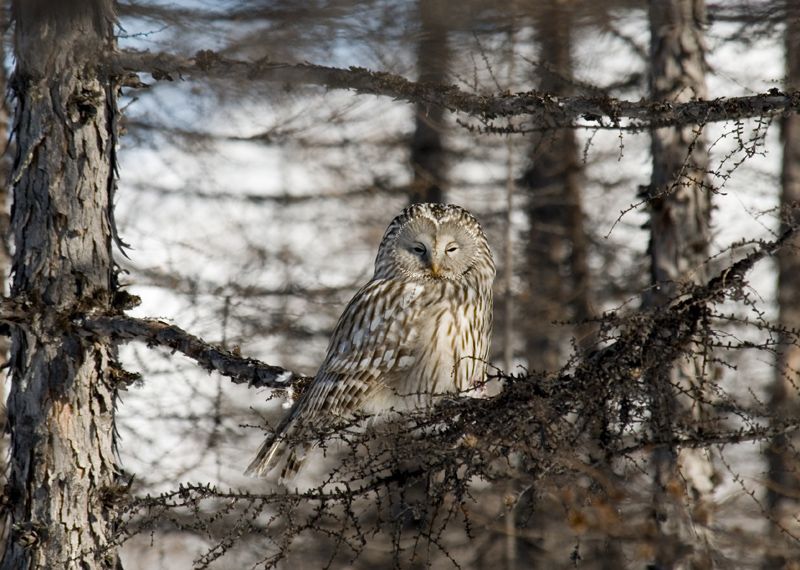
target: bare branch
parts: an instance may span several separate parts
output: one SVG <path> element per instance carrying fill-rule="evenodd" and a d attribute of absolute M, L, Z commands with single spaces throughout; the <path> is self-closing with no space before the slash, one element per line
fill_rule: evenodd
<path fill-rule="evenodd" d="M 215 371 L 230 378 L 236 383 L 246 383 L 253 387 L 282 388 L 309 381 L 309 377 L 216 347 L 174 325 L 151 319 L 141 319 L 123 315 L 111 316 L 82 316 L 73 321 L 77 327 L 99 338 L 126 342 L 132 340 L 142 341 L 151 346 L 165 347 L 181 353 L 194 360 L 207 371 Z M 760 248 L 723 271 L 704 286 L 696 286 L 686 298 L 678 303 L 657 310 L 654 328 L 658 329 L 663 320 L 677 318 L 689 308 L 720 300 L 726 289 L 740 286 L 746 273 L 760 260 L 776 251 L 798 232 L 798 226 L 792 226 L 774 242 L 762 242 Z M 594 354 L 583 366 L 605 369 L 620 356 L 620 346 L 629 360 L 632 353 L 626 342 L 617 342 Z M 3 297 L 0 301 L 0 321 L 13 326 L 21 326 L 27 319 L 28 315 L 23 302 Z M 577 373 L 581 376 L 587 372 L 585 368 Z"/>
<path fill-rule="evenodd" d="M 799 430 L 800 426 L 795 423 L 791 423 L 785 426 L 777 427 L 757 427 L 746 430 L 742 429 L 735 431 L 725 432 L 725 431 L 705 433 L 701 436 L 692 438 L 682 437 L 676 437 L 661 444 L 676 448 L 706 448 L 712 445 L 725 446 L 745 442 L 764 442 L 778 435 L 786 435 Z M 653 447 L 653 442 L 643 442 L 613 451 L 612 456 L 621 457 L 644 451 Z"/>
<path fill-rule="evenodd" d="M 713 122 L 799 113 L 800 109 L 800 92 L 785 94 L 774 88 L 768 93 L 748 97 L 722 98 L 711 101 L 698 100 L 685 103 L 626 101 L 604 96 L 586 97 L 557 97 L 544 92 L 502 93 L 492 96 L 478 95 L 464 92 L 456 86 L 431 83 L 416 83 L 397 75 L 354 67 L 343 69 L 310 64 L 292 64 L 264 61 L 248 62 L 226 58 L 212 51 L 200 51 L 193 57 L 159 53 L 125 51 L 114 55 L 112 67 L 116 74 L 149 73 L 157 80 L 171 80 L 187 77 L 201 77 L 248 80 L 324 86 L 329 89 L 353 90 L 357 93 L 385 96 L 410 103 L 435 105 L 490 121 L 499 117 L 523 116 L 542 128 L 585 126 L 619 129 L 621 120 L 628 120 L 626 127 L 649 128 L 673 125 L 703 124 Z"/>
<path fill-rule="evenodd" d="M 93 335 L 118 341 L 138 340 L 146 343 L 150 346 L 166 347 L 179 352 L 194 360 L 207 371 L 215 371 L 231 378 L 234 383 L 245 383 L 253 387 L 286 388 L 298 382 L 305 381 L 307 377 L 276 366 L 267 365 L 257 360 L 243 357 L 234 353 L 214 346 L 187 332 L 176 326 L 150 319 L 139 319 L 127 316 L 87 316 L 79 319 L 76 324 Z"/>

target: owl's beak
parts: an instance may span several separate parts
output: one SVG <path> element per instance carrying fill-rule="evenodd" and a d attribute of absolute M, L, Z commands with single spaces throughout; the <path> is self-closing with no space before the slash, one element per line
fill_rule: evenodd
<path fill-rule="evenodd" d="M 439 265 L 435 260 L 431 260 L 431 271 L 433 275 L 434 276 L 438 276 L 440 270 L 440 266 Z"/>

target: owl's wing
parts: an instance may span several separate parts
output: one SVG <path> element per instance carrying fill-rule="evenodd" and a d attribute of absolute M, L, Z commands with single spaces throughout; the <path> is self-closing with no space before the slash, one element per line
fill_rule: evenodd
<path fill-rule="evenodd" d="M 411 368 L 415 361 L 411 346 L 420 333 L 415 322 L 418 313 L 413 304 L 422 292 L 421 287 L 411 284 L 406 285 L 384 280 L 376 280 L 370 282 L 356 294 L 340 317 L 329 344 L 326 358 L 309 387 L 277 427 L 274 434 L 264 442 L 245 473 L 264 477 L 279 464 L 283 464 L 278 480 L 285 482 L 292 480 L 302 466 L 313 446 L 309 441 L 308 429 L 323 429 L 356 411 L 383 386 L 386 378 Z"/>
<path fill-rule="evenodd" d="M 326 358 L 309 389 L 305 412 L 315 415 L 324 413 L 342 417 L 359 408 L 375 391 L 383 386 L 387 377 L 406 371 L 414 365 L 413 345 L 420 333 L 416 323 L 418 313 L 414 302 L 422 292 L 422 287 L 414 284 L 401 284 L 394 281 L 376 280 L 369 283 L 356 294 L 343 313 L 334 331 L 329 344 Z"/>

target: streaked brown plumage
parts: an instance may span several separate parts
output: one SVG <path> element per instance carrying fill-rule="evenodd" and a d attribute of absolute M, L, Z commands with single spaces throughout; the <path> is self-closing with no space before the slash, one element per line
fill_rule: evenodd
<path fill-rule="evenodd" d="M 280 465 L 279 478 L 283 483 L 295 477 L 312 447 L 313 432 L 353 417 L 356 413 L 369 415 L 420 408 L 431 404 L 436 395 L 469 390 L 484 379 L 492 325 L 492 286 L 495 270 L 487 240 L 479 224 L 471 214 L 459 206 L 435 204 L 415 204 L 401 212 L 388 227 L 379 248 L 373 279 L 355 295 L 340 318 L 329 344 L 326 358 L 309 387 L 286 415 L 270 438 L 265 441 L 246 470 L 247 475 L 265 476 Z"/>

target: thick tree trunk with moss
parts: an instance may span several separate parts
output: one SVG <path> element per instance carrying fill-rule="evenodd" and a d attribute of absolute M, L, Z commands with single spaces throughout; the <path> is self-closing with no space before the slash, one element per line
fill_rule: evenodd
<path fill-rule="evenodd" d="M 114 408 L 115 404 L 114 347 L 83 338 L 71 324 L 74 315 L 110 312 L 115 288 L 115 269 L 112 259 L 111 202 L 117 118 L 116 86 L 97 70 L 103 54 L 115 48 L 113 4 L 111 0 L 77 0 L 58 2 L 43 0 L 18 0 L 14 1 L 16 69 L 11 82 L 17 101 L 15 125 L 17 144 L 13 177 L 13 205 L 10 224 L 14 243 L 12 297 L 24 304 L 29 320 L 12 331 L 11 366 L 12 383 L 8 400 L 8 418 L 11 435 L 10 478 L 7 495 L 13 528 L 0 569 L 79 568 L 86 570 L 119 567 L 116 548 L 109 546 L 116 474 L 114 447 Z"/>
<path fill-rule="evenodd" d="M 423 202 L 442 202 L 447 187 L 448 167 L 443 135 L 444 107 L 419 103 L 416 107 L 415 130 L 411 143 L 411 153 L 410 160 L 413 171 L 413 179 L 409 192 L 410 203 Z M 449 85 L 446 68 L 450 56 L 448 35 L 448 3 L 443 0 L 418 0 L 418 10 L 421 28 L 417 49 L 418 82 Z"/>
<path fill-rule="evenodd" d="M 774 519 L 796 536 L 800 530 L 797 515 L 800 504 L 800 438 L 796 432 L 775 437 L 768 452 L 769 472 L 768 502 Z M 786 421 L 797 417 L 800 412 L 800 343 L 796 335 L 785 334 L 781 340 L 770 403 L 777 429 L 781 429 Z M 784 231 L 790 226 L 800 223 L 800 213 L 797 208 L 800 198 L 800 116 L 787 114 L 782 121 L 783 153 L 781 206 Z M 800 241 L 796 239 L 778 252 L 778 303 L 780 314 L 780 323 L 785 330 L 800 331 Z M 788 17 L 785 35 L 787 91 L 800 89 L 800 1 L 787 0 Z M 780 550 L 768 554 L 767 568 L 788 568 L 797 563 Z M 777 527 L 772 526 L 773 534 L 782 540 L 786 537 Z M 790 551 L 796 549 L 796 543 L 791 540 Z"/>
<path fill-rule="evenodd" d="M 709 398 L 702 396 L 703 376 L 707 373 L 702 355 L 664 363 L 662 367 L 647 378 L 652 394 L 652 431 L 655 441 L 664 443 L 655 447 L 652 457 L 655 481 L 653 520 L 659 530 L 655 558 L 660 568 L 705 568 L 712 562 L 704 554 L 703 525 L 709 522 L 709 503 L 714 486 L 713 465 L 702 449 L 677 450 L 670 444 L 675 424 L 690 425 L 703 414 L 696 405 L 684 404 L 674 389 L 675 384 L 699 401 Z M 644 299 L 644 308 L 654 308 L 671 302 L 679 292 L 679 282 L 705 282 L 703 265 L 708 257 L 710 202 L 706 181 L 707 156 L 702 135 L 693 127 L 676 128 L 672 127 L 652 130 L 653 174 L 647 197 L 650 210 L 650 235 L 651 287 Z M 652 0 L 650 4 L 652 99 L 678 103 L 706 97 L 703 27 L 705 23 L 705 0 Z M 664 342 L 669 342 L 670 331 L 665 331 Z"/>

